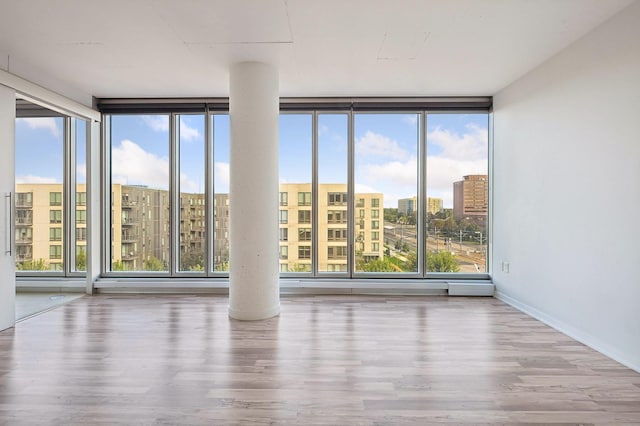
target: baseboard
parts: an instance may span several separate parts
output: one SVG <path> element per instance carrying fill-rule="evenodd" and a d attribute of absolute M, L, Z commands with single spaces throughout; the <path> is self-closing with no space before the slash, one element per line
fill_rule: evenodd
<path fill-rule="evenodd" d="M 473 283 L 467 282 L 448 282 L 448 296 L 493 296 L 495 291 L 495 286 L 490 282 L 477 282 Z"/>
<path fill-rule="evenodd" d="M 628 359 L 625 355 L 619 353 L 616 349 L 609 346 L 590 334 L 578 329 L 547 314 L 535 308 L 521 302 L 501 292 L 496 291 L 494 296 L 498 299 L 519 310 L 544 323 L 562 333 L 591 348 L 633 370 L 640 373 L 640 364 Z"/>

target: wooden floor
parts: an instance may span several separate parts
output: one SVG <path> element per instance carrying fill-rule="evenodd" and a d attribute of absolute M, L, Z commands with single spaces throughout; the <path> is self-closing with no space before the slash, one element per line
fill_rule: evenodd
<path fill-rule="evenodd" d="M 281 317 L 261 322 L 241 322 L 227 319 L 227 297 L 212 296 L 88 296 L 19 323 L 15 329 L 0 332 L 0 425 L 178 424 L 319 425 L 425 425 L 437 423 L 500 424 L 530 423 L 559 424 L 640 424 L 640 375 L 496 300 L 484 298 L 329 296 L 283 298 Z"/>

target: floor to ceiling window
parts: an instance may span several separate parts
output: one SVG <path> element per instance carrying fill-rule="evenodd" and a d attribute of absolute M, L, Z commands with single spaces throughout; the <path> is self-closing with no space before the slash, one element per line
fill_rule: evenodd
<path fill-rule="evenodd" d="M 355 261 L 355 272 L 388 273 L 418 273 L 418 213 L 420 208 L 418 200 L 418 158 L 420 114 L 381 113 L 373 114 L 358 113 L 354 118 L 355 155 L 354 164 L 354 182 L 355 200 L 354 221 L 355 243 L 354 247 Z"/>
<path fill-rule="evenodd" d="M 230 126 L 229 115 L 220 113 L 211 115 L 211 124 L 213 139 L 211 143 L 213 147 L 213 167 L 214 211 L 213 215 L 214 225 L 214 235 L 212 251 L 213 255 L 212 265 L 214 273 L 228 273 L 230 265 L 229 260 L 229 214 L 230 148 Z"/>
<path fill-rule="evenodd" d="M 279 144 L 280 208 L 279 218 L 280 226 L 280 272 L 305 273 L 312 272 L 312 267 L 314 255 L 313 246 L 313 225 L 314 207 L 312 199 L 312 178 L 313 174 L 312 151 L 312 139 L 313 135 L 312 126 L 313 116 L 309 114 L 281 114 L 279 126 Z"/>
<path fill-rule="evenodd" d="M 15 147 L 16 183 L 15 218 L 16 267 L 18 275 L 67 275 L 82 274 L 86 269 L 86 146 L 88 125 L 85 120 L 66 116 L 23 100 L 18 100 L 16 107 Z"/>
<path fill-rule="evenodd" d="M 441 114 L 429 114 L 427 118 L 426 136 L 427 158 L 426 162 L 427 180 L 427 251 L 426 258 L 427 270 L 433 272 L 483 273 L 487 271 L 489 187 L 488 152 L 488 114 L 443 113 Z"/>
<path fill-rule="evenodd" d="M 177 220 L 179 224 L 179 253 L 178 270 L 184 272 L 204 272 L 206 267 L 207 225 L 206 215 L 207 211 L 206 186 L 206 169 L 205 116 L 201 114 L 185 114 L 176 116 L 178 150 L 179 154 L 178 186 L 179 190 L 179 208 Z"/>
<path fill-rule="evenodd" d="M 473 108 L 469 111 L 455 109 L 403 108 L 382 103 L 371 109 L 344 104 L 334 108 L 284 108 L 279 119 L 279 258 L 281 277 L 404 278 L 487 277 L 490 244 L 489 191 L 488 109 Z M 163 113 L 108 113 L 103 121 L 111 167 L 106 175 L 111 193 L 108 228 L 111 239 L 107 267 L 107 275 L 227 277 L 229 267 L 229 176 L 230 118 L 226 110 L 218 109 L 214 112 L 177 112 L 163 107 Z M 79 242 L 83 231 L 78 223 L 76 230 Z M 78 185 L 76 197 L 83 193 Z M 75 250 L 81 255 L 80 243 Z"/>
<path fill-rule="evenodd" d="M 169 115 L 115 115 L 110 117 L 109 123 L 111 171 L 111 248 L 110 265 L 112 271 L 168 271 L 170 263 L 170 212 Z"/>
<path fill-rule="evenodd" d="M 197 277 L 223 275 L 229 270 L 229 114 L 181 113 L 168 112 L 160 114 L 107 114 L 104 121 L 104 133 L 107 144 L 106 153 L 110 159 L 110 168 L 105 175 L 110 191 L 108 222 L 108 233 L 111 243 L 108 252 L 107 274 L 121 276 L 134 273 L 138 276 L 190 276 Z"/>
<path fill-rule="evenodd" d="M 349 212 L 348 179 L 348 164 L 349 116 L 344 113 L 325 113 L 317 115 L 317 142 L 318 220 L 317 228 L 318 242 L 318 250 L 317 269 L 319 273 L 328 273 L 335 276 L 344 276 L 348 272 L 349 260 L 348 252 L 349 248 L 349 232 L 347 221 Z"/>

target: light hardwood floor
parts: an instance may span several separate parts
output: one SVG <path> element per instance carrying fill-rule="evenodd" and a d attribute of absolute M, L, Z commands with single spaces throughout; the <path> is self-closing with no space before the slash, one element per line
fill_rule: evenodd
<path fill-rule="evenodd" d="M 261 322 L 241 322 L 228 319 L 226 296 L 88 296 L 19 323 L 15 329 L 0 332 L 0 425 L 60 424 L 65 425 L 118 424 L 379 425 L 453 423 L 488 424 L 540 423 L 547 424 L 640 424 L 640 375 L 493 298 L 327 296 L 283 297 L 281 316 Z"/>

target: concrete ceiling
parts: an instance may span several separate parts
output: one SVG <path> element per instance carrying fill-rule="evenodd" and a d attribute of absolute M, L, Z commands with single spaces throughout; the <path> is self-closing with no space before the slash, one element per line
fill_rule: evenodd
<path fill-rule="evenodd" d="M 492 95 L 629 5 L 631 0 L 247 0 L 1 0 L 0 5 L 0 67 L 29 79 L 65 90 L 70 93 L 106 97 L 228 96 L 228 66 L 236 61 L 253 60 L 272 62 L 279 67 L 281 96 L 399 96 Z"/>

